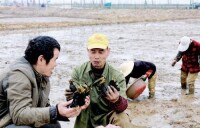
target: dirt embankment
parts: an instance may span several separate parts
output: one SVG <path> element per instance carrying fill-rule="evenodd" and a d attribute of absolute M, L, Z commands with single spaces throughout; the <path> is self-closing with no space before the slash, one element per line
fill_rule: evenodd
<path fill-rule="evenodd" d="M 0 30 L 12 30 L 19 29 L 44 28 L 59 27 L 80 26 L 87 25 L 110 24 L 132 23 L 137 22 L 143 22 L 162 21 L 166 20 L 189 19 L 193 19 L 200 18 L 200 11 L 198 10 L 192 10 L 186 9 L 188 10 L 162 9 L 107 9 L 98 9 L 94 10 L 88 9 L 69 9 L 49 8 L 45 9 L 41 8 L 40 9 L 36 8 L 30 8 L 8 7 L 0 7 L 0 25 Z M 66 18 L 60 21 L 56 20 L 52 20 L 35 22 L 35 20 L 41 20 L 39 19 L 43 17 L 53 17 L 58 19 L 61 18 Z M 2 21 L 1 20 L 6 18 L 6 19 L 13 20 L 12 22 L 6 22 L 6 23 Z M 23 22 L 27 20 L 31 20 L 29 23 Z M 17 21 L 19 22 L 15 22 L 15 20 Z"/>

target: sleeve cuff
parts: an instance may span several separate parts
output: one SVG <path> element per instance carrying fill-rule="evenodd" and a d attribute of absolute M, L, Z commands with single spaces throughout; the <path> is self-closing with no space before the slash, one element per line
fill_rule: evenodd
<path fill-rule="evenodd" d="M 66 117 L 60 115 L 58 109 L 58 105 L 56 105 L 57 116 L 57 120 L 62 121 L 68 121 L 70 120 Z"/>
<path fill-rule="evenodd" d="M 55 106 L 51 106 L 50 109 L 50 122 L 52 123 L 57 121 L 57 108 Z"/>
<path fill-rule="evenodd" d="M 119 113 L 123 111 L 128 107 L 128 103 L 127 99 L 124 98 L 120 96 L 117 102 L 113 103 L 109 103 L 111 104 L 109 105 L 112 109 L 113 107 L 113 110 Z"/>

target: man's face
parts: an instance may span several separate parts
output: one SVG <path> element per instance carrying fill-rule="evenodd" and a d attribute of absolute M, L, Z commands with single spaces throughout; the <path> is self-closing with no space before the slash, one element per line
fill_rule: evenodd
<path fill-rule="evenodd" d="M 91 62 L 93 67 L 97 69 L 102 69 L 104 66 L 106 62 L 106 60 L 109 54 L 110 50 L 109 48 L 103 49 L 95 48 L 93 49 L 88 49 L 88 53 L 90 61 Z"/>
<path fill-rule="evenodd" d="M 58 59 L 60 51 L 56 48 L 54 50 L 54 54 L 53 59 L 52 57 L 47 65 L 45 58 L 44 60 L 44 57 L 40 68 L 40 72 L 43 76 L 47 76 L 48 77 L 52 75 L 54 67 L 56 66 L 56 60 Z"/>

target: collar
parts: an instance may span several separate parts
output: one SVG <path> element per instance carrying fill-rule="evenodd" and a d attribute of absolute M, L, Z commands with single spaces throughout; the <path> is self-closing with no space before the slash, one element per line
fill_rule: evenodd
<path fill-rule="evenodd" d="M 107 75 L 108 70 L 109 66 L 106 61 L 104 68 L 102 75 L 102 76 L 106 77 Z M 86 73 L 87 71 L 91 77 L 92 74 L 92 71 L 91 62 L 88 62 L 87 66 L 88 65 L 86 69 Z"/>
<path fill-rule="evenodd" d="M 38 85 L 42 85 L 43 88 L 43 84 L 41 84 L 41 83 L 46 82 L 47 82 L 45 76 L 44 76 L 38 72 L 32 67 L 33 70 L 36 78 L 37 83 L 39 83 Z"/>

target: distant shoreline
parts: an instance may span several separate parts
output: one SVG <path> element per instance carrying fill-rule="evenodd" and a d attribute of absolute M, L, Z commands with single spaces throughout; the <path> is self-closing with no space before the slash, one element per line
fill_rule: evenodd
<path fill-rule="evenodd" d="M 0 7 L 1 14 L 0 15 L 0 20 L 7 20 L 4 22 L 0 22 L 0 31 L 7 30 L 32 29 L 35 28 L 50 28 L 63 27 L 80 26 L 89 25 L 112 24 L 134 23 L 138 22 L 151 22 L 171 20 L 194 19 L 200 19 L 200 10 L 178 9 L 180 10 L 174 9 L 71 9 L 51 8 L 45 9 L 29 8 L 7 7 Z M 59 21 L 54 19 L 56 18 L 64 19 Z M 13 18 L 15 18 L 16 22 L 12 22 Z M 32 21 L 26 21 L 26 18 L 28 18 Z M 52 20 L 51 19 L 52 16 Z"/>

